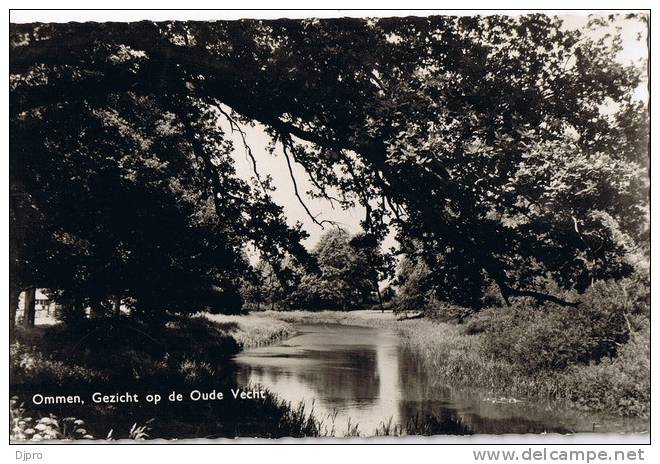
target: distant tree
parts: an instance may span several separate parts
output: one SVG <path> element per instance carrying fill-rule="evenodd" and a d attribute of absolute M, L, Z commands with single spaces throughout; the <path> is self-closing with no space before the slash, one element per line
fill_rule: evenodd
<path fill-rule="evenodd" d="M 337 228 L 333 228 L 321 236 L 311 253 L 318 263 L 318 272 L 302 272 L 300 280 L 289 300 L 293 307 L 321 309 L 328 308 L 354 309 L 381 301 L 379 286 L 380 279 L 389 275 L 390 269 L 387 258 L 380 252 L 378 242 L 362 233 L 352 237 L 346 232 Z"/>
<path fill-rule="evenodd" d="M 302 277 L 294 295 L 294 305 L 302 307 L 315 308 L 337 308 L 348 309 L 354 306 L 360 284 L 351 280 L 355 257 L 349 244 L 349 235 L 341 229 L 333 228 L 321 236 L 311 253 L 317 260 L 319 273 L 306 273 Z"/>
<path fill-rule="evenodd" d="M 381 309 L 383 309 L 384 297 L 380 289 L 380 283 L 384 282 L 393 277 L 394 273 L 394 264 L 392 254 L 382 252 L 378 238 L 372 234 L 358 233 L 350 239 L 349 243 L 354 253 L 354 265 L 351 270 L 352 276 L 350 277 L 352 281 L 358 283 L 363 302 L 369 302 L 373 300 L 374 293 L 377 297 L 377 301 Z"/>
<path fill-rule="evenodd" d="M 399 263 L 396 279 L 397 290 L 393 302 L 393 312 L 424 311 L 429 310 L 435 298 L 431 271 L 424 261 L 419 258 L 404 256 Z"/>
<path fill-rule="evenodd" d="M 249 274 L 245 281 L 243 288 L 243 296 L 247 303 L 257 310 L 268 309 L 273 310 L 287 304 L 287 298 L 290 294 L 286 289 L 294 287 L 299 279 L 295 272 L 286 261 L 277 270 L 270 264 L 260 259 Z"/>
<path fill-rule="evenodd" d="M 262 274 L 258 272 L 254 272 L 242 279 L 240 290 L 243 299 L 250 310 L 254 309 L 258 311 L 263 310 L 262 305 L 265 300 L 264 290 L 263 288 L 264 280 Z"/>

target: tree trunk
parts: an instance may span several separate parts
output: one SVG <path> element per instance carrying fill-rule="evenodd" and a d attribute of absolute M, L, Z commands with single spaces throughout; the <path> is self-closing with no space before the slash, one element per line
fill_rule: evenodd
<path fill-rule="evenodd" d="M 24 311 L 23 326 L 27 328 L 32 328 L 35 326 L 36 306 L 35 308 L 36 300 L 36 288 L 32 287 L 25 291 L 24 306 Z"/>
<path fill-rule="evenodd" d="M 380 308 L 381 309 L 381 313 L 384 313 L 384 308 L 383 304 L 382 295 L 379 287 L 378 284 L 376 286 L 378 299 Z"/>
<path fill-rule="evenodd" d="M 9 317 L 10 337 L 13 337 L 14 329 L 16 325 L 16 316 L 19 302 L 20 294 L 20 288 L 16 285 L 10 279 L 9 300 Z"/>
<path fill-rule="evenodd" d="M 102 318 L 106 316 L 107 314 L 102 308 L 97 305 L 95 305 L 90 307 L 90 317 L 95 318 Z"/>
<path fill-rule="evenodd" d="M 114 295 L 116 296 L 113 296 L 113 314 L 117 317 L 121 315 L 121 308 L 120 310 L 121 304 L 121 299 L 118 295 Z"/>

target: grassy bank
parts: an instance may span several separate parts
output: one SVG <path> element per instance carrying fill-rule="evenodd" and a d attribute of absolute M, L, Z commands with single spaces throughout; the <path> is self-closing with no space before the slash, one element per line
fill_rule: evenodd
<path fill-rule="evenodd" d="M 355 311 L 351 312 L 331 311 L 312 312 L 308 311 L 293 311 L 289 312 L 261 312 L 257 317 L 281 320 L 292 323 L 327 323 L 386 328 L 397 332 L 401 337 L 403 349 L 418 365 L 419 372 L 425 372 L 431 385 L 463 385 L 488 389 L 495 394 L 516 397 L 535 397 L 562 401 L 573 407 L 593 411 L 601 411 L 620 415 L 647 418 L 650 413 L 650 334 L 643 330 L 634 334 L 629 341 L 619 348 L 617 356 L 586 364 L 577 364 L 556 370 L 540 370 L 533 373 L 527 372 L 504 360 L 498 359 L 490 353 L 483 333 L 470 333 L 469 325 L 434 321 L 426 319 L 398 320 L 392 313 L 375 311 Z"/>
<path fill-rule="evenodd" d="M 293 334 L 293 326 L 287 322 L 250 316 L 199 315 L 191 318 L 174 318 L 165 324 L 148 325 L 123 317 L 111 319 L 86 320 L 75 326 L 58 324 L 26 330 L 17 328 L 10 350 L 10 436 L 11 440 L 88 439 L 129 439 L 258 436 L 262 437 L 317 436 L 321 433 L 317 422 L 312 415 L 269 394 L 255 401 L 242 401 L 231 398 L 230 389 L 240 387 L 251 389 L 250 385 L 236 385 L 229 359 L 242 349 L 274 342 Z M 33 394 L 54 395 L 78 395 L 87 399 L 93 392 L 112 393 L 127 391 L 144 397 L 148 393 L 159 393 L 164 399 L 173 389 L 185 394 L 194 389 L 205 391 L 217 390 L 225 392 L 225 399 L 218 402 L 209 401 L 151 404 L 103 404 L 33 405 L 31 399 Z"/>
<path fill-rule="evenodd" d="M 200 316 L 208 320 L 235 340 L 240 349 L 244 349 L 268 345 L 289 337 L 293 334 L 295 330 L 292 324 L 284 320 L 273 318 L 269 319 L 255 315 L 247 315 L 235 316 L 206 313 Z"/>
<path fill-rule="evenodd" d="M 631 341 L 621 349 L 617 357 L 604 359 L 597 363 L 582 365 L 573 365 L 561 370 L 547 370 L 533 373 L 521 372 L 518 367 L 488 355 L 482 335 L 466 335 L 460 326 L 444 323 L 410 324 L 401 331 L 404 349 L 414 354 L 420 368 L 429 373 L 430 381 L 440 384 L 455 383 L 487 388 L 499 394 L 517 397 L 539 397 L 564 401 L 577 408 L 629 416 L 647 417 L 650 413 L 650 391 L 648 339 L 641 337 Z"/>
<path fill-rule="evenodd" d="M 375 310 L 341 311 L 334 311 L 330 310 L 320 311 L 307 311 L 298 310 L 294 311 L 266 311 L 257 313 L 253 313 L 252 317 L 266 319 L 282 321 L 293 324 L 302 323 L 308 323 L 312 324 L 319 323 L 351 325 L 369 327 L 400 329 L 405 328 L 412 320 L 398 320 L 398 316 L 395 315 L 390 311 L 383 312 Z"/>

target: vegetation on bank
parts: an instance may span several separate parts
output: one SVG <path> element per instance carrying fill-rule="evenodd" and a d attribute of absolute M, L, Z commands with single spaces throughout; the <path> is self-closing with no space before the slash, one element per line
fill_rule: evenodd
<path fill-rule="evenodd" d="M 400 329 L 403 347 L 419 365 L 419 371 L 425 372 L 431 385 L 467 385 L 489 389 L 495 394 L 519 397 L 542 398 L 565 401 L 582 409 L 629 416 L 647 417 L 650 413 L 650 368 L 649 331 L 641 332 L 622 346 L 617 355 L 586 364 L 574 364 L 562 370 L 542 370 L 531 373 L 523 370 L 517 365 L 497 357 L 490 349 L 487 334 L 466 334 L 464 326 L 444 322 L 426 323 L 418 321 L 406 321 Z"/>
<path fill-rule="evenodd" d="M 88 395 L 95 391 L 124 390 L 138 393 L 159 392 L 164 398 L 170 390 L 215 389 L 228 392 L 235 384 L 229 359 L 242 348 L 262 345 L 290 335 L 293 331 L 292 326 L 285 322 L 247 316 L 198 316 L 173 318 L 161 325 L 148 325 L 124 316 L 108 319 L 85 319 L 74 325 L 58 324 L 26 330 L 17 328 L 10 350 L 11 417 L 12 423 L 11 438 L 15 440 L 94 438 L 111 439 L 134 438 L 194 438 L 204 436 L 259 436 L 266 437 L 289 436 L 308 436 L 312 430 L 293 412 L 291 406 L 271 395 L 258 401 L 238 402 L 226 397 L 220 404 L 185 402 L 181 404 L 63 405 L 39 406 L 31 405 L 30 396 L 35 393 Z"/>
<path fill-rule="evenodd" d="M 282 320 L 273 319 L 269 320 L 253 315 L 243 315 L 239 316 L 233 315 L 212 314 L 206 313 L 198 317 L 202 317 L 228 332 L 238 345 L 240 349 L 252 348 L 267 345 L 289 337 L 296 331 L 293 325 Z"/>
<path fill-rule="evenodd" d="M 397 320 L 396 314 L 377 311 L 320 311 L 264 312 L 262 317 L 273 318 L 295 323 L 331 323 L 393 329 L 401 335 L 404 352 L 417 364 L 431 385 L 468 385 L 511 396 L 545 398 L 567 402 L 577 408 L 614 414 L 647 418 L 650 413 L 650 306 L 648 289 L 644 280 L 626 279 L 621 281 L 597 282 L 583 296 L 583 303 L 578 309 L 549 304 L 537 307 L 530 301 L 523 301 L 510 307 L 494 307 L 463 317 L 465 308 L 442 306 L 426 312 L 426 319 Z"/>
<path fill-rule="evenodd" d="M 68 408 L 64 411 L 39 409 L 26 412 L 25 399 L 45 385 L 63 391 L 74 388 L 77 393 L 110 383 L 115 388 L 135 388 L 136 380 L 144 390 L 166 384 L 169 388 L 199 386 L 231 387 L 228 359 L 241 349 L 265 345 L 293 335 L 297 323 L 331 323 L 392 329 L 401 335 L 404 356 L 416 363 L 429 386 L 470 385 L 508 396 L 561 400 L 581 409 L 647 418 L 650 404 L 650 329 L 646 288 L 633 280 L 595 284 L 579 313 L 570 308 L 548 305 L 530 310 L 530 306 L 493 307 L 460 319 L 461 309 L 444 307 L 427 312 L 424 318 L 405 319 L 391 311 L 264 311 L 242 316 L 203 314 L 190 317 L 174 317 L 162 325 L 146 325 L 127 317 L 82 320 L 73 325 L 58 324 L 17 331 L 11 347 L 10 381 L 16 398 L 12 399 L 12 440 L 95 438 L 102 439 L 219 436 L 335 436 L 334 425 L 299 406 L 293 406 L 270 396 L 255 404 L 207 408 L 171 406 L 164 410 L 145 407 L 114 408 L 92 406 Z M 421 418 L 413 424 L 390 424 L 385 420 L 374 435 L 431 434 L 434 429 L 432 418 Z M 454 424 L 458 433 L 470 433 L 462 424 Z M 355 426 L 346 432 L 348 436 L 360 434 Z"/>
<path fill-rule="evenodd" d="M 136 378 L 143 390 L 166 383 L 168 389 L 209 387 L 227 389 L 234 386 L 227 367 L 228 354 L 244 348 L 262 346 L 292 335 L 295 327 L 270 312 L 247 316 L 202 315 L 171 321 L 157 333 L 126 319 L 95 321 L 73 328 L 59 324 L 25 331 L 19 329 L 12 345 L 10 379 L 15 396 L 10 399 L 10 440 L 21 441 L 100 439 L 107 440 L 127 439 L 140 440 L 159 438 L 229 438 L 241 436 L 277 437 L 356 437 L 368 432 L 368 436 L 432 435 L 440 431 L 464 434 L 471 433 L 467 426 L 454 418 L 417 417 L 400 425 L 385 418 L 375 431 L 360 431 L 359 424 L 352 424 L 340 435 L 331 416 L 321 417 L 302 403 L 293 405 L 268 392 L 263 400 L 236 403 L 227 398 L 220 404 L 197 405 L 189 403 L 156 407 L 128 405 L 110 406 L 104 405 L 29 407 L 29 395 L 46 385 L 60 392 L 80 393 L 100 389 L 109 382 L 116 389 L 136 389 Z M 287 312 L 290 320 L 299 322 L 315 316 L 315 322 L 359 323 L 366 320 L 371 324 L 388 324 L 391 313 L 378 313 L 377 319 L 362 312 L 328 312 L 328 318 L 319 318 L 319 313 Z M 115 330 L 142 332 L 143 337 L 127 337 L 125 349 L 119 352 L 106 342 L 116 337 Z M 177 354 L 167 348 L 180 347 Z M 93 357 L 78 353 L 97 353 Z"/>

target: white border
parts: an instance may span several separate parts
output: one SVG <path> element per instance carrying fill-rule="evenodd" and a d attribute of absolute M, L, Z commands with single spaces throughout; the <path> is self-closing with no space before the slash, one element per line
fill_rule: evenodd
<path fill-rule="evenodd" d="M 201 457 L 227 462 L 242 460 L 270 463 L 283 458 L 289 463 L 331 458 L 348 460 L 352 462 L 383 460 L 387 462 L 409 462 L 413 460 L 438 460 L 450 462 L 473 462 L 472 449 L 516 449 L 520 453 L 534 444 L 550 446 L 558 438 L 566 450 L 571 442 L 587 440 L 591 442 L 601 441 L 605 444 L 619 443 L 633 437 L 599 435 L 549 436 L 528 435 L 518 436 L 501 436 L 489 436 L 487 442 L 495 444 L 512 443 L 530 443 L 518 446 L 452 446 L 448 444 L 440 448 L 421 446 L 374 447 L 328 446 L 326 440 L 312 440 L 321 447 L 294 446 L 283 444 L 277 447 L 247 447 L 177 446 L 163 450 L 161 445 L 139 446 L 135 447 L 98 445 L 101 449 L 90 446 L 7 446 L 2 438 L 6 455 L 14 460 L 16 450 L 44 453 L 44 462 L 76 462 L 115 463 L 119 458 L 132 462 L 147 462 L 152 459 L 179 462 Z M 401 7 L 400 3 L 388 1 L 368 1 L 357 4 L 353 1 L 316 2 L 315 6 L 332 10 L 272 10 L 252 11 L 247 9 L 282 6 L 287 8 L 310 7 L 310 2 L 293 1 L 273 3 L 244 0 L 239 5 L 246 10 L 228 11 L 107 11 L 13 11 L 10 19 L 14 22 L 50 21 L 108 21 L 186 19 L 205 19 L 274 18 L 384 16 L 399 16 L 435 14 L 473 14 L 495 6 L 502 9 L 488 11 L 488 14 L 521 14 L 531 7 L 543 8 L 553 14 L 589 14 L 610 8 L 631 9 L 651 9 L 651 2 L 565 1 L 548 2 L 500 1 L 495 4 L 483 1 L 464 0 L 458 5 L 471 9 L 459 10 L 342 10 L 338 8 Z M 9 2 L 12 8 L 82 8 L 99 5 L 81 1 L 46 2 L 28 1 L 17 2 Z M 2 117 L 3 153 L 3 196 L 8 193 L 8 123 L 6 109 Z M 182 4 L 166 1 L 150 3 L 120 0 L 108 5 L 116 8 L 149 7 L 174 8 Z M 397 439 L 394 443 L 427 442 L 474 442 L 474 438 L 484 444 L 483 436 L 462 438 L 450 437 Z M 405 6 L 422 8 L 454 6 L 430 1 L 405 2 Z M 2 203 L 2 230 L 7 244 L 8 232 L 7 196 Z M 183 6 L 207 8 L 232 5 L 209 2 L 186 1 Z M 242 439 L 238 441 L 218 440 L 222 443 L 292 443 L 288 440 L 271 441 Z M 646 460 L 658 461 L 657 446 L 650 447 L 642 446 L 646 453 Z M 7 295 L 8 265 L 4 264 L 2 284 L 3 296 Z M 6 317 L 3 321 L 2 343 L 8 347 Z M 653 393 L 657 390 L 658 377 L 656 368 L 652 379 Z M 8 380 L 5 376 L 2 383 L 4 398 L 8 396 Z M 652 58 L 652 76 L 658 76 L 657 59 Z M 8 76 L 8 56 L 2 60 L 4 76 Z M 3 438 L 8 436 L 7 421 L 1 421 Z M 2 252 L 3 263 L 8 263 L 8 250 L 5 245 Z M 8 370 L 6 354 L 1 367 L 4 377 Z M 8 108 L 7 93 L 2 92 L 4 108 Z M 656 36 L 651 35 L 653 49 L 658 50 Z M 614 449 L 606 446 L 588 446 L 589 449 Z M 660 360 L 657 342 L 652 354 Z M 657 97 L 652 94 L 652 108 L 657 107 Z M 658 442 L 658 426 L 652 438 L 654 443 Z M 637 450 L 640 446 L 624 446 L 617 448 Z M 341 440 L 342 444 L 356 443 L 356 440 Z M 657 119 L 652 125 L 652 135 L 658 125 Z M 512 11 L 507 8 L 525 8 L 525 11 Z M 3 32 L 4 41 L 9 37 L 6 28 Z M 309 439 L 294 443 L 310 443 Z M 4 46 L 2 53 L 7 53 L 8 47 Z M 652 207 L 652 218 L 657 209 Z M 652 194 L 652 200 L 656 200 L 657 194 Z M 657 400 L 652 412 L 657 410 Z M 652 258 L 658 257 L 654 250 Z M 575 6 L 584 10 L 573 10 Z M 653 147 L 653 158 L 657 149 Z"/>

